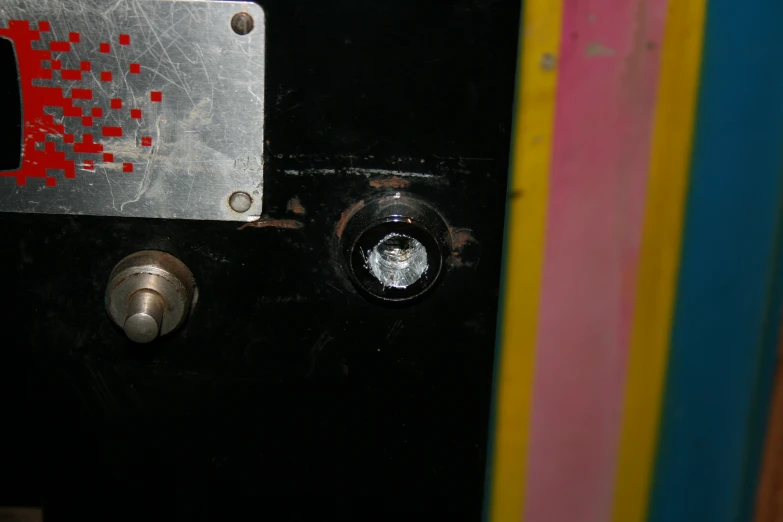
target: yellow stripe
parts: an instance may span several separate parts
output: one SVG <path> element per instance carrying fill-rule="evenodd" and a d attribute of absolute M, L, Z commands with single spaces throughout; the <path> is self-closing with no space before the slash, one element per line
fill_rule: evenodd
<path fill-rule="evenodd" d="M 646 207 L 627 380 L 615 491 L 613 522 L 641 522 L 647 519 L 650 492 L 652 483 L 669 347 L 681 247 L 685 203 L 688 184 L 701 59 L 702 41 L 707 0 L 669 0 L 651 155 Z"/>
<path fill-rule="evenodd" d="M 495 435 L 488 521 L 493 522 L 519 522 L 522 513 L 534 364 L 534 356 L 544 249 L 548 186 L 554 122 L 557 77 L 554 58 L 559 48 L 562 0 L 525 0 L 520 39 L 520 51 L 510 189 L 509 211 L 504 290 L 499 377 L 495 407 Z"/>

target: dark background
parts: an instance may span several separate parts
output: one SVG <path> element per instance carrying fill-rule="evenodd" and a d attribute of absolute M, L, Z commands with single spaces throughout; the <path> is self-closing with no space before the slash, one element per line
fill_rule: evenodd
<path fill-rule="evenodd" d="M 402 520 L 430 514 L 449 521 L 481 519 L 519 11 L 516 1 L 350 1 L 272 0 L 261 3 L 267 12 L 267 48 L 265 217 L 302 222 L 303 228 L 247 227 L 226 223 L 0 214 L 0 273 L 4 279 L 0 337 L 0 505 L 43 505 L 47 521 L 94 520 Z M 349 206 L 390 190 L 416 194 L 439 210 L 454 231 L 455 250 L 440 286 L 422 302 L 406 308 L 388 308 L 367 302 L 347 282 L 333 253 L 337 221 Z M 200 301 L 184 329 L 145 348 L 130 344 L 105 315 L 103 296 L 111 268 L 128 253 L 154 247 L 176 254 L 193 270 L 200 290 Z M 436 177 L 392 179 L 381 174 L 357 175 L 350 168 L 383 169 L 432 174 Z"/>

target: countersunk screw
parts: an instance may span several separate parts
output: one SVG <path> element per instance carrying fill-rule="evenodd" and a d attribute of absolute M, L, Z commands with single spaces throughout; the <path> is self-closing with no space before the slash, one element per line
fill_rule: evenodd
<path fill-rule="evenodd" d="M 250 208 L 252 203 L 252 199 L 248 193 L 244 192 L 236 192 L 231 195 L 229 202 L 231 207 L 235 212 L 242 213 L 247 212 Z"/>
<path fill-rule="evenodd" d="M 231 26 L 235 33 L 242 35 L 247 35 L 253 30 L 254 26 L 254 21 L 251 15 L 245 12 L 241 12 L 233 15 L 231 22 Z"/>

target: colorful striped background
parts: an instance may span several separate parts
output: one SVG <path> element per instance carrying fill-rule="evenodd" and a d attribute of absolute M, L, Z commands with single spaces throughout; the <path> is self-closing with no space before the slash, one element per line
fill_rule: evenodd
<path fill-rule="evenodd" d="M 523 11 L 495 393 L 485 519 L 489 522 L 732 522 L 753 520 L 753 503 L 780 317 L 783 271 L 779 249 L 783 184 L 783 47 L 776 30 L 783 17 L 783 2 L 770 0 L 525 0 Z"/>

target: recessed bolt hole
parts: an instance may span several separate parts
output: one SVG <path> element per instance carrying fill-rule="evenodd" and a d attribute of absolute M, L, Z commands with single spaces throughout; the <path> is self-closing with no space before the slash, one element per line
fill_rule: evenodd
<path fill-rule="evenodd" d="M 421 242 L 411 237 L 396 233 L 391 233 L 386 236 L 371 250 L 367 252 L 366 260 L 368 268 L 374 276 L 384 287 L 388 287 L 404 289 L 418 281 L 426 271 L 428 267 L 427 251 Z"/>

